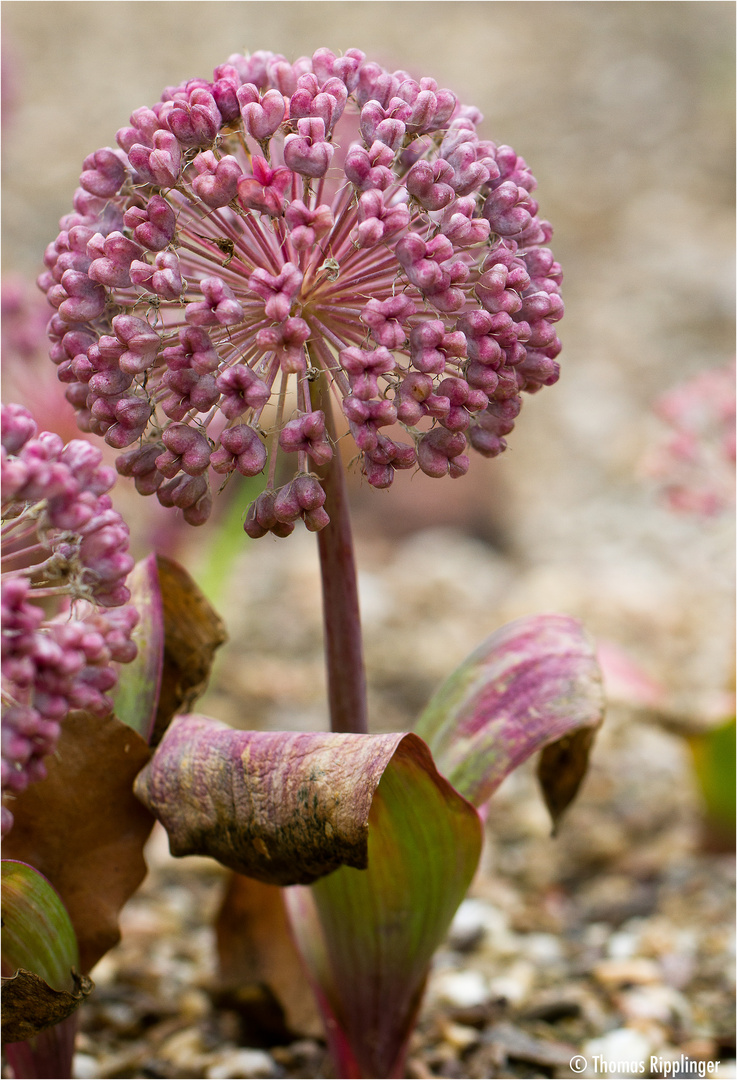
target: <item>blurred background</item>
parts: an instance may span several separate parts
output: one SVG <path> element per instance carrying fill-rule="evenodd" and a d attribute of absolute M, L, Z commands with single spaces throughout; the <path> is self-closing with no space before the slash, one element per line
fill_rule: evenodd
<path fill-rule="evenodd" d="M 581 617 L 600 647 L 611 704 L 583 793 L 554 846 L 529 768 L 507 779 L 495 801 L 486 868 L 475 890 L 518 935 L 504 956 L 489 945 L 480 971 L 519 1008 L 590 969 L 591 956 L 656 957 L 665 983 L 688 998 L 679 1022 L 629 1012 L 618 998 L 605 1018 L 568 1032 L 579 1042 L 619 1023 L 627 1032 L 661 1024 L 649 1047 L 695 1047 L 705 1056 L 734 1055 L 734 1018 L 726 952 L 733 930 L 732 872 L 724 862 L 703 862 L 712 839 L 704 827 L 708 783 L 723 793 L 730 780 L 700 777 L 693 734 L 728 717 L 734 685 L 734 467 L 719 444 L 735 406 L 732 376 L 708 393 L 700 417 L 717 436 L 696 486 L 721 485 L 721 511 L 707 515 L 674 511 L 655 472 L 670 433 L 655 408 L 661 394 L 734 360 L 734 4 L 726 2 L 209 2 L 6 2 L 2 3 L 2 157 L 3 399 L 33 403 L 44 425 L 76 434 L 42 343 L 47 312 L 32 283 L 70 205 L 85 155 L 113 141 L 133 110 L 158 100 L 163 87 L 204 75 L 235 52 L 268 49 L 294 59 L 325 45 L 338 52 L 355 46 L 388 68 L 432 76 L 485 114 L 481 136 L 514 146 L 538 179 L 537 199 L 556 232 L 551 246 L 564 271 L 561 380 L 526 401 L 506 453 L 491 463 L 473 456 L 469 476 L 452 482 L 400 473 L 389 491 L 375 491 L 351 475 L 371 712 L 375 728 L 406 729 L 441 680 L 496 626 L 524 614 L 553 610 Z M 249 493 L 235 491 L 206 527 L 192 530 L 120 484 L 116 490 L 139 558 L 155 543 L 189 566 L 225 619 L 230 636 L 200 710 L 237 726 L 322 729 L 326 724 L 318 564 L 313 537 L 300 528 L 287 540 L 247 541 L 241 527 Z M 135 902 L 128 917 L 133 960 L 116 951 L 99 984 L 157 962 L 153 936 L 136 960 L 137 920 Z M 587 947 L 549 945 L 564 966 L 551 975 L 531 941 L 566 931 Z"/>

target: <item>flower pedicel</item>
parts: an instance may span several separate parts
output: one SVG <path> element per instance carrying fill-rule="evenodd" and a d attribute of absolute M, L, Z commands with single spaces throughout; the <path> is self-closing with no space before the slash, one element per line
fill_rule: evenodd
<path fill-rule="evenodd" d="M 552 228 L 538 217 L 533 174 L 511 148 L 478 138 L 480 114 L 429 79 L 385 70 L 355 49 L 340 57 L 321 49 L 293 64 L 270 52 L 231 56 L 209 80 L 195 79 L 164 91 L 160 103 L 136 110 L 117 136 L 117 147 L 100 149 L 86 158 L 71 212 L 44 256 L 47 269 L 38 281 L 55 311 L 50 323 L 51 355 L 82 430 L 100 435 L 121 452 L 116 468 L 164 505 L 179 507 L 190 524 L 204 523 L 212 507 L 211 484 L 237 471 L 249 477 L 266 470 L 266 489 L 249 509 L 244 528 L 250 536 L 288 535 L 299 517 L 314 532 L 328 524 L 319 472 L 336 452 L 333 422 L 311 393 L 312 382 L 327 379 L 339 402 L 368 483 L 380 488 L 391 485 L 395 469 L 418 468 L 432 477 L 459 476 L 468 470 L 468 447 L 492 458 L 503 450 L 520 408 L 522 391 L 533 392 L 558 379 L 556 322 L 561 316 L 560 269 L 547 246 Z"/>

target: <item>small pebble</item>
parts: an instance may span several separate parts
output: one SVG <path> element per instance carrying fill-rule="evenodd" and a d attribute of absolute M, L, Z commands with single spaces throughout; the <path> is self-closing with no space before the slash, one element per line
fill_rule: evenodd
<path fill-rule="evenodd" d="M 446 1043 L 455 1048 L 457 1052 L 462 1052 L 480 1041 L 480 1033 L 474 1028 L 464 1024 L 450 1022 L 444 1024 L 442 1030 L 443 1039 Z"/>
<path fill-rule="evenodd" d="M 547 933 L 529 933 L 521 937 L 520 943 L 526 956 L 536 964 L 549 965 L 557 963 L 562 959 L 563 951 L 560 939 L 553 934 Z"/>
<path fill-rule="evenodd" d="M 478 972 L 470 970 L 458 972 L 443 972 L 433 981 L 432 988 L 434 995 L 453 1007 L 470 1007 L 483 1004 L 489 997 L 488 985 L 483 976 Z"/>
<path fill-rule="evenodd" d="M 590 1040 L 585 1044 L 582 1053 L 590 1063 L 597 1057 L 607 1064 L 620 1063 L 627 1063 L 632 1066 L 626 1074 L 617 1070 L 613 1071 L 605 1070 L 608 1077 L 619 1077 L 628 1076 L 635 1073 L 634 1064 L 646 1063 L 653 1050 L 652 1042 L 640 1032 L 629 1028 L 617 1028 L 599 1038 Z M 604 1068 L 598 1071 L 603 1074 Z"/>
<path fill-rule="evenodd" d="M 659 983 L 661 979 L 660 967 L 653 961 L 647 958 L 639 957 L 632 957 L 627 959 L 612 959 L 604 960 L 595 965 L 593 972 L 594 978 L 603 985 L 610 987 L 634 984 Z"/>
<path fill-rule="evenodd" d="M 245 1080 L 256 1080 L 256 1078 L 272 1078 L 278 1074 L 278 1067 L 271 1055 L 262 1050 L 247 1048 L 230 1048 L 220 1052 L 211 1059 L 211 1063 L 205 1071 L 205 1077 L 209 1080 L 230 1080 L 230 1078 L 245 1078 Z"/>
<path fill-rule="evenodd" d="M 158 1056 L 175 1066 L 182 1069 L 190 1069 L 198 1066 L 201 1062 L 205 1053 L 201 1032 L 195 1027 L 180 1030 L 172 1034 L 163 1042 L 158 1051 Z"/>
<path fill-rule="evenodd" d="M 493 999 L 502 999 L 514 1006 L 518 1006 L 528 997 L 534 982 L 535 970 L 532 964 L 525 960 L 519 960 L 508 967 L 503 974 L 490 979 L 489 988 L 490 994 Z"/>
<path fill-rule="evenodd" d="M 664 985 L 653 984 L 633 987 L 618 994 L 616 998 L 617 1007 L 625 1018 L 636 1020 L 654 1020 L 669 1025 L 676 1019 L 683 1028 L 687 1030 L 691 1019 L 688 1001 L 674 988 Z"/>
<path fill-rule="evenodd" d="M 607 943 L 606 952 L 611 959 L 622 960 L 629 959 L 637 954 L 639 943 L 638 938 L 632 933 L 623 931 L 612 934 Z"/>
<path fill-rule="evenodd" d="M 505 914 L 489 903 L 470 897 L 461 903 L 452 921 L 449 933 L 449 943 L 456 949 L 467 950 L 472 948 L 486 937 L 491 938 L 493 944 L 496 935 L 506 934 L 508 930 L 508 921 Z"/>
<path fill-rule="evenodd" d="M 72 1073 L 79 1080 L 95 1080 L 99 1075 L 99 1065 L 97 1060 L 90 1055 L 83 1053 L 75 1053 L 73 1061 Z"/>

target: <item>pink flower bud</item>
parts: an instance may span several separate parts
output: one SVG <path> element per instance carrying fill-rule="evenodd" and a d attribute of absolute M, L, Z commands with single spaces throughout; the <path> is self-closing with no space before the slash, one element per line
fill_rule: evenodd
<path fill-rule="evenodd" d="M 193 189 L 206 205 L 215 208 L 225 206 L 237 197 L 238 183 L 243 174 L 240 166 L 234 157 L 227 155 L 218 160 L 211 151 L 205 151 L 197 156 L 192 164 L 199 174 L 192 182 Z"/>
<path fill-rule="evenodd" d="M 164 413 L 173 420 L 180 421 L 193 409 L 202 413 L 206 412 L 218 401 L 220 394 L 215 377 L 211 374 L 201 374 L 192 368 L 184 367 L 165 372 L 162 382 L 171 392 L 161 402 Z"/>
<path fill-rule="evenodd" d="M 511 181 L 506 181 L 490 193 L 484 204 L 482 212 L 484 217 L 488 220 L 493 231 L 502 236 L 515 236 L 528 228 L 532 220 L 532 216 L 528 208 L 530 202 L 528 193 Z"/>
<path fill-rule="evenodd" d="M 238 88 L 237 96 L 246 133 L 259 142 L 263 142 L 271 137 L 277 130 L 285 118 L 286 107 L 283 95 L 278 89 L 272 89 L 267 91 L 262 98 L 251 99 L 248 86 Z"/>
<path fill-rule="evenodd" d="M 216 384 L 218 389 L 223 396 L 220 406 L 222 413 L 230 419 L 234 419 L 250 408 L 260 410 L 270 398 L 270 388 L 245 364 L 237 364 L 228 368 L 217 377 Z"/>
<path fill-rule="evenodd" d="M 165 103 L 161 111 L 161 117 L 182 146 L 210 146 L 214 141 L 223 121 L 212 94 L 203 88 L 195 88 L 190 92 L 188 101 L 177 100 Z"/>
<path fill-rule="evenodd" d="M 407 190 L 420 202 L 424 209 L 432 211 L 439 210 L 448 205 L 455 197 L 454 188 L 445 180 L 453 177 L 453 169 L 447 162 L 439 161 L 432 164 L 424 160 L 419 160 L 410 170 L 407 176 Z"/>
<path fill-rule="evenodd" d="M 134 237 L 142 246 L 154 251 L 160 251 L 167 247 L 174 238 L 176 226 L 176 216 L 173 209 L 165 199 L 158 195 L 152 195 L 145 208 L 133 207 L 126 211 L 124 218 L 125 225 L 133 230 Z"/>
<path fill-rule="evenodd" d="M 157 497 L 162 505 L 168 507 L 175 506 L 183 510 L 183 517 L 186 522 L 193 525 L 200 525 L 205 523 L 212 511 L 212 496 L 205 476 L 190 477 L 185 475 L 163 482 L 157 491 Z"/>
<path fill-rule="evenodd" d="M 279 446 L 287 452 L 306 451 L 317 465 L 323 465 L 332 459 L 333 451 L 325 431 L 325 417 L 323 411 L 320 410 L 304 414 L 288 422 L 282 429 L 279 436 Z"/>
<path fill-rule="evenodd" d="M 416 306 L 407 296 L 399 295 L 382 301 L 371 298 L 360 313 L 361 321 L 371 328 L 371 335 L 378 344 L 389 349 L 399 348 L 408 337 L 407 319 L 415 314 Z"/>
<path fill-rule="evenodd" d="M 204 297 L 203 301 L 187 303 L 185 318 L 190 325 L 199 327 L 210 326 L 224 326 L 233 325 L 241 321 L 244 315 L 242 306 L 235 296 L 232 290 L 220 277 L 204 277 L 200 282 L 200 288 Z"/>
<path fill-rule="evenodd" d="M 120 357 L 120 366 L 123 371 L 132 374 L 140 373 L 150 367 L 154 362 L 161 345 L 161 340 L 159 336 L 146 321 L 135 316 L 122 314 L 113 318 L 112 325 L 118 339 L 122 343 L 127 347 Z"/>
<path fill-rule="evenodd" d="M 2 427 L 0 434 L 2 445 L 8 454 L 16 455 L 23 445 L 36 435 L 37 429 L 36 423 L 32 416 L 25 407 L 14 403 L 10 403 L 3 406 Z"/>
<path fill-rule="evenodd" d="M 131 284 L 130 271 L 131 262 L 142 252 L 137 245 L 122 234 L 116 230 L 103 239 L 99 233 L 89 241 L 88 250 L 92 247 L 98 237 L 103 241 L 101 245 L 102 252 L 101 257 L 94 258 L 87 270 L 87 274 L 91 279 L 109 287 L 126 287 Z"/>
<path fill-rule="evenodd" d="M 126 176 L 125 164 L 120 152 L 108 148 L 97 151 L 86 158 L 83 167 L 83 171 L 80 178 L 80 184 L 86 191 L 97 197 L 106 199 L 115 195 L 124 184 Z"/>
<path fill-rule="evenodd" d="M 238 183 L 238 201 L 246 208 L 262 212 L 271 216 L 279 216 L 283 213 L 285 192 L 292 182 L 292 171 L 288 168 L 271 169 L 263 157 L 254 156 L 252 160 L 252 176 L 243 176 Z"/>
<path fill-rule="evenodd" d="M 421 437 L 417 446 L 417 461 L 420 469 L 428 475 L 435 477 L 441 477 L 447 475 L 451 469 L 452 462 L 456 461 L 456 470 L 464 471 L 463 466 L 468 467 L 468 460 L 463 453 L 466 446 L 466 438 L 461 432 L 452 433 L 440 427 L 432 430 Z M 457 461 L 460 456 L 461 460 Z"/>
<path fill-rule="evenodd" d="M 156 459 L 156 466 L 164 476 L 173 477 L 181 470 L 192 476 L 198 476 L 205 472 L 209 465 L 211 448 L 206 436 L 185 424 L 173 423 L 165 430 L 162 437 L 166 451 Z"/>
<path fill-rule="evenodd" d="M 298 134 L 286 135 L 284 143 L 284 163 L 295 172 L 308 177 L 321 177 L 325 175 L 332 159 L 334 151 L 333 145 L 325 141 L 325 124 L 322 119 L 307 117 L 297 121 Z"/>
<path fill-rule="evenodd" d="M 272 351 L 279 357 L 281 369 L 284 373 L 299 374 L 304 373 L 307 367 L 303 347 L 310 335 L 310 328 L 302 318 L 286 318 L 279 326 L 268 327 L 260 330 L 256 336 L 256 342 L 261 348 Z"/>
<path fill-rule="evenodd" d="M 163 188 L 176 186 L 182 168 L 182 158 L 180 142 L 171 131 L 159 130 L 154 133 L 152 148 L 138 144 L 132 146 L 128 154 L 130 162 L 143 182 L 154 183 Z"/>
<path fill-rule="evenodd" d="M 491 227 L 486 219 L 474 216 L 476 211 L 476 201 L 472 198 L 459 198 L 450 204 L 444 212 L 441 223 L 441 232 L 457 247 L 469 247 L 484 243 L 488 240 Z"/>
<path fill-rule="evenodd" d="M 284 321 L 289 315 L 292 302 L 299 292 L 303 279 L 301 271 L 291 262 L 286 262 L 279 275 L 273 275 L 261 268 L 257 268 L 250 276 L 248 280 L 248 287 L 265 301 L 265 312 L 268 317 L 276 321 Z"/>
<path fill-rule="evenodd" d="M 329 206 L 322 204 L 310 211 L 301 200 L 294 200 L 286 207 L 285 216 L 290 232 L 290 237 L 292 244 L 297 251 L 307 250 L 315 246 L 316 242 L 328 233 L 334 224 L 333 214 Z"/>
<path fill-rule="evenodd" d="M 59 314 L 68 322 L 86 322 L 94 319 L 101 315 L 105 306 L 105 291 L 103 286 L 90 279 L 86 273 L 72 270 L 67 270 L 62 276 L 61 284 L 65 297 L 59 305 Z"/>
<path fill-rule="evenodd" d="M 210 465 L 217 473 L 227 473 L 236 469 L 245 476 L 254 476 L 261 472 L 266 465 L 267 457 L 266 448 L 255 430 L 248 425 L 242 424 L 224 430 L 221 435 L 220 446 L 211 456 Z"/>
<path fill-rule="evenodd" d="M 187 326 L 179 329 L 179 345 L 169 347 L 161 351 L 161 358 L 170 369 L 177 370 L 184 367 L 190 367 L 199 374 L 205 374 L 215 371 L 219 365 L 218 355 L 206 330 L 198 326 Z"/>
<path fill-rule="evenodd" d="M 342 366 L 348 372 L 352 393 L 359 399 L 366 400 L 378 396 L 379 392 L 377 377 L 394 370 L 397 362 L 387 348 L 381 346 L 373 350 L 368 351 L 353 347 L 341 351 L 339 358 Z"/>
<path fill-rule="evenodd" d="M 250 505 L 244 524 L 244 531 L 251 537 L 255 539 L 260 538 L 270 532 L 279 537 L 287 537 L 294 529 L 293 522 L 282 522 L 277 518 L 274 507 L 275 499 L 275 491 L 265 491 Z"/>

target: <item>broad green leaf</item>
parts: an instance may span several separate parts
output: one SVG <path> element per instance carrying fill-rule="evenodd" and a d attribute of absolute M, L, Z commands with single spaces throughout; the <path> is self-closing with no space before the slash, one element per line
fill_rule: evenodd
<path fill-rule="evenodd" d="M 116 717 L 137 732 L 148 742 L 152 734 L 161 688 L 165 633 L 162 598 L 156 556 L 152 554 L 137 563 L 127 580 L 127 585 L 131 592 L 131 603 L 138 611 L 140 618 L 132 636 L 138 648 L 137 656 L 131 663 L 118 665 L 118 684 L 111 694 Z"/>
<path fill-rule="evenodd" d="M 31 866 L 17 860 L 3 859 L 0 865 L 2 878 L 2 953 L 4 974 L 22 968 L 36 973 L 56 990 L 71 990 L 73 986 L 71 968 L 79 969 L 79 955 L 76 937 L 70 918 L 57 892 L 46 878 Z"/>
<path fill-rule="evenodd" d="M 554 823 L 574 796 L 586 770 L 589 746 L 603 715 L 603 689 L 594 646 L 578 621 L 563 615 L 545 614 L 516 619 L 490 636 L 440 687 L 413 728 L 429 745 L 438 768 L 462 794 L 478 807 L 484 804 L 507 775 L 537 750 L 547 748 L 541 764 L 540 779 Z"/>
<path fill-rule="evenodd" d="M 27 864 L 12 860 L 2 860 L 2 969 L 2 1039 L 9 1044 L 27 1041 L 70 1017 L 91 988 L 91 982 L 78 975 L 79 953 L 72 924 L 58 894 L 44 876 Z M 32 1057 L 36 1050 L 29 1048 L 28 1052 Z M 59 1041 L 52 1037 L 51 1045 Z M 61 1047 L 55 1047 L 57 1057 Z"/>
<path fill-rule="evenodd" d="M 687 739 L 692 755 L 695 773 L 703 799 L 706 819 L 707 843 L 719 850 L 734 851 L 735 823 L 735 795 L 736 787 L 735 764 L 735 719 L 731 720 L 707 730 L 689 735 Z"/>
<path fill-rule="evenodd" d="M 482 844 L 482 826 L 477 812 L 438 773 L 424 742 L 410 734 L 400 741 L 374 796 L 369 817 L 368 868 L 363 871 L 344 866 L 310 886 L 285 889 L 285 900 L 298 946 L 304 958 L 323 1015 L 331 1049 L 342 1077 L 403 1077 L 403 1059 L 422 996 L 429 964 L 468 888 L 478 863 Z"/>

